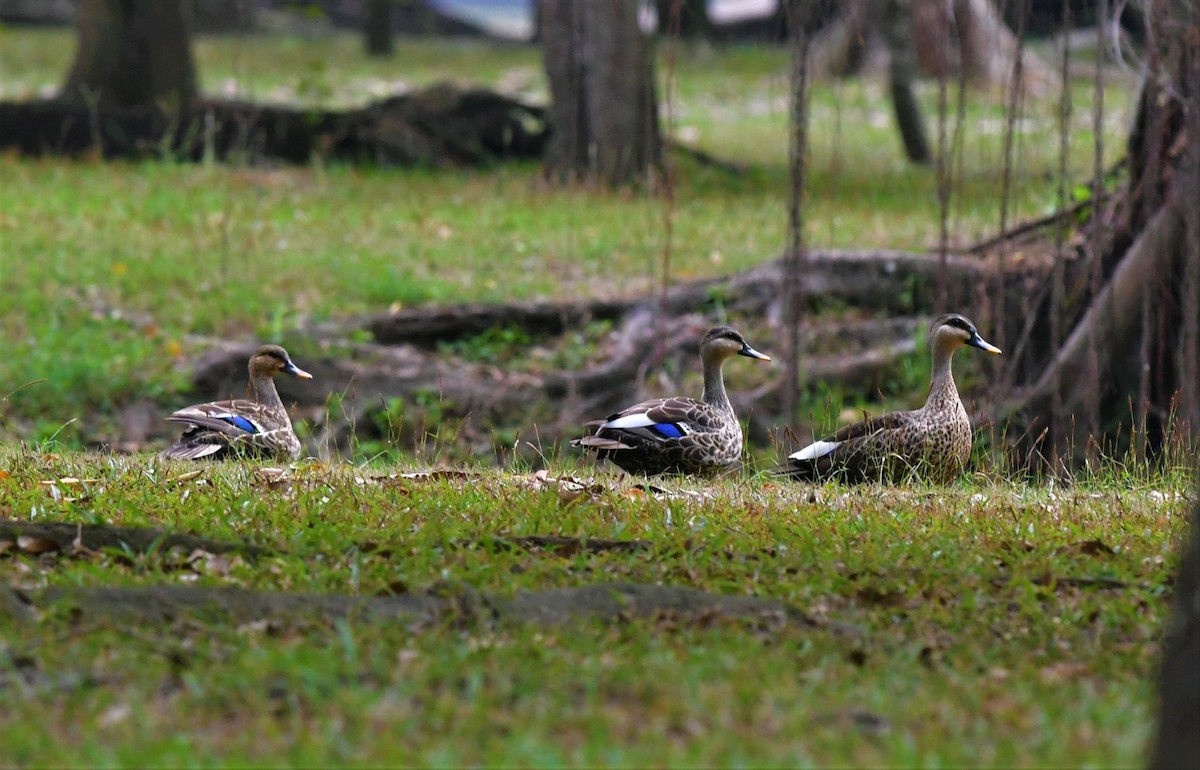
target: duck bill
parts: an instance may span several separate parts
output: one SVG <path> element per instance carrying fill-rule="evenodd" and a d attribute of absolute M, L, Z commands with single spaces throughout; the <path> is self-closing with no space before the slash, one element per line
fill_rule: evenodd
<path fill-rule="evenodd" d="M 771 357 L 754 349 L 747 344 L 744 344 L 742 349 L 737 353 L 740 355 L 765 361 L 771 361 Z"/>
<path fill-rule="evenodd" d="M 1001 349 L 987 342 L 976 332 L 966 344 L 973 347 L 998 355 L 1002 353 Z"/>
<path fill-rule="evenodd" d="M 312 375 L 296 366 L 295 364 L 289 361 L 283 369 L 284 372 L 291 374 L 301 379 L 313 379 Z"/>

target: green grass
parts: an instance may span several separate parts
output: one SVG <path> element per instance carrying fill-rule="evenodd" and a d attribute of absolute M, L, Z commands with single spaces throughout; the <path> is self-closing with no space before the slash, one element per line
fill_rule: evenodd
<path fill-rule="evenodd" d="M 597 493 L 574 498 L 511 473 L 360 484 L 351 469 L 313 464 L 291 470 L 291 486 L 268 486 L 250 465 L 209 466 L 198 479 L 174 480 L 190 467 L 134 458 L 7 451 L 0 459 L 0 497 L 17 519 L 166 527 L 225 539 L 242 538 L 282 553 L 253 561 L 238 557 L 183 566 L 184 554 L 13 555 L 0 557 L 4 582 L 31 590 L 50 585 L 150 586 L 188 584 L 369 596 L 459 583 L 493 594 L 624 581 L 690 586 L 719 593 L 773 598 L 793 605 L 827 624 L 816 630 L 659 619 L 558 627 L 337 623 L 285 618 L 237 627 L 210 620 L 134 627 L 100 621 L 79 625 L 60 612 L 24 624 L 5 619 L 0 670 L 10 708 L 0 711 L 9 762 L 17 764 L 523 764 L 1050 765 L 1126 766 L 1141 762 L 1152 719 L 1152 683 L 1187 483 L 1183 476 L 1158 477 L 1149 485 L 1095 481 L 1065 491 L 986 482 L 981 476 L 944 489 L 815 488 L 750 478 L 716 484 L 664 483 L 703 494 L 660 500 L 611 479 Z M 652 552 L 559 555 L 489 547 L 486 539 L 497 534 L 648 539 Z M 1071 584 L 1080 578 L 1119 581 L 1108 588 Z"/>
<path fill-rule="evenodd" d="M 298 168 L 228 168 L 155 161 L 135 164 L 1 158 L 0 163 L 0 284 L 13 311 L 0 318 L 7 353 L 0 362 L 0 380 L 11 389 L 37 378 L 0 405 L 1 429 L 12 435 L 88 442 L 113 431 L 103 423 L 118 407 L 140 398 L 172 402 L 186 385 L 186 367 L 207 337 L 272 339 L 306 349 L 302 329 L 311 322 L 425 303 L 627 295 L 651 290 L 660 279 L 667 204 L 657 197 L 546 187 L 531 164 L 476 171 L 387 170 L 315 165 Z M 785 53 L 774 48 L 681 49 L 673 82 L 674 129 L 693 145 L 751 168 L 739 177 L 676 159 L 670 279 L 677 281 L 736 272 L 776 256 L 785 242 L 787 185 Z M 328 104 L 360 103 L 383 90 L 444 80 L 491 85 L 541 100 L 546 93 L 535 48 L 404 39 L 394 61 L 367 60 L 353 35 L 314 38 L 204 38 L 196 46 L 205 91 Z M 813 246 L 921 249 L 936 243 L 939 231 L 935 175 L 903 161 L 880 82 L 820 82 L 814 87 L 808 237 Z M 995 94 L 972 93 L 950 215 L 952 241 L 966 244 L 999 225 L 1004 100 Z M 1016 141 L 1009 221 L 1046 212 L 1053 205 L 1058 154 L 1053 136 L 1057 98 L 1030 99 Z M 0 30 L 0 94 L 29 95 L 54 87 L 67 67 L 74 41 L 70 31 Z M 1086 83 L 1074 85 L 1075 122 L 1070 165 L 1077 179 L 1091 175 L 1090 92 Z M 1110 159 L 1118 153 L 1127 88 L 1119 82 L 1106 95 L 1105 141 Z M 929 116 L 935 114 L 935 87 L 922 90 Z"/>

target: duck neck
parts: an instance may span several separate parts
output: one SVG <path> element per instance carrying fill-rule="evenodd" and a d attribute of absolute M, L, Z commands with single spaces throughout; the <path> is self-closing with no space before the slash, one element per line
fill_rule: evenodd
<path fill-rule="evenodd" d="M 273 377 L 252 374 L 250 380 L 251 397 L 257 403 L 271 410 L 286 413 L 283 408 L 282 402 L 278 394 Z"/>
<path fill-rule="evenodd" d="M 732 413 L 732 406 L 728 398 L 723 379 L 723 368 L 724 360 L 716 358 L 705 358 L 703 362 L 704 380 L 704 390 L 702 396 L 702 402 L 726 412 Z"/>
<path fill-rule="evenodd" d="M 930 388 L 925 408 L 935 407 L 946 403 L 959 401 L 957 389 L 952 374 L 951 364 L 954 348 L 947 344 L 935 344 Z"/>

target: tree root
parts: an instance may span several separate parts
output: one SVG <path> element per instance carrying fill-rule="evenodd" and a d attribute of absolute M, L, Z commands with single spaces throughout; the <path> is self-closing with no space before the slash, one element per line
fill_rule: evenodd
<path fill-rule="evenodd" d="M 721 595 L 686 587 L 630 583 L 604 583 L 579 587 L 522 592 L 509 596 L 490 595 L 462 584 L 442 584 L 427 591 L 374 597 L 327 594 L 288 594 L 237 589 L 171 585 L 140 587 L 54 587 L 33 591 L 8 588 L 0 589 L 0 616 L 29 621 L 51 614 L 68 613 L 74 622 L 102 622 L 138 625 L 170 625 L 184 619 L 213 623 L 238 624 L 266 621 L 314 621 L 328 623 L 343 619 L 358 622 L 406 623 L 418 629 L 449 623 L 469 628 L 513 623 L 552 626 L 581 621 L 615 623 L 637 618 L 705 626 L 727 622 L 746 622 L 776 631 L 785 628 L 816 629 L 821 623 L 787 604 L 753 597 Z"/>
<path fill-rule="evenodd" d="M 335 111 L 219 100 L 201 100 L 189 114 L 173 119 L 152 108 L 94 111 L 58 100 L 0 103 L 0 150 L 14 150 L 25 155 L 101 153 L 106 158 L 138 158 L 167 152 L 180 159 L 270 159 L 303 164 L 315 158 L 386 165 L 479 165 L 505 158 L 541 158 L 550 134 L 544 110 L 484 89 L 462 90 L 444 83 L 379 101 L 357 109 Z"/>

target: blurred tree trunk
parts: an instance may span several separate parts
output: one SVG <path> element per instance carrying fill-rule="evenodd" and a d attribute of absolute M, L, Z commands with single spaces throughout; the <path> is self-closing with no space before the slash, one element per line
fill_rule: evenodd
<path fill-rule="evenodd" d="M 650 46 L 638 27 L 638 0 L 539 0 L 543 58 L 552 96 L 551 120 L 553 132 L 546 160 L 546 175 L 560 181 L 587 180 L 617 186 L 640 182 L 660 163 L 662 151 Z"/>
<path fill-rule="evenodd" d="M 712 26 L 707 7 L 707 0 L 655 0 L 658 22 L 658 33 L 668 34 L 674 31 L 671 27 L 673 15 L 678 14 L 678 34 L 684 39 L 701 39 L 711 37 Z"/>
<path fill-rule="evenodd" d="M 1021 86 L 1029 92 L 1041 94 L 1057 85 L 1057 73 L 1031 52 L 1021 49 L 1020 42 L 989 0 L 896 0 L 897 11 L 908 15 L 906 34 L 913 39 L 909 49 L 916 58 L 915 71 L 923 76 L 956 79 L 961 72 L 972 85 L 983 87 L 1008 86 L 1014 71 L 1014 63 L 1019 51 L 1022 58 L 1020 72 Z M 817 73 L 837 75 L 858 74 L 864 67 L 880 65 L 894 44 L 885 39 L 888 23 L 879 5 L 862 0 L 842 0 L 840 17 L 823 29 L 815 43 L 814 61 Z"/>
<path fill-rule="evenodd" d="M 914 46 L 913 21 L 906 0 L 876 0 L 875 9 L 888 52 L 890 91 L 897 122 L 907 157 L 915 163 L 928 164 L 933 160 L 922 114 L 912 86 L 917 76 L 917 54 Z"/>
<path fill-rule="evenodd" d="M 65 100 L 101 109 L 113 108 L 150 107 L 169 113 L 187 113 L 197 95 L 197 76 L 192 52 L 188 17 L 182 0 L 82 0 L 78 23 L 78 49 L 60 96 Z"/>
<path fill-rule="evenodd" d="M 387 57 L 392 55 L 394 51 L 394 38 L 392 32 L 392 6 L 393 0 L 366 0 L 363 4 L 363 25 L 365 49 L 368 55 L 375 57 Z"/>
<path fill-rule="evenodd" d="M 1177 580 L 1174 608 L 1163 643 L 1163 657 L 1159 677 L 1159 703 L 1158 728 L 1150 766 L 1156 770 L 1169 770 L 1200 767 L 1200 501 L 1192 517 L 1191 532 L 1185 543 Z"/>

